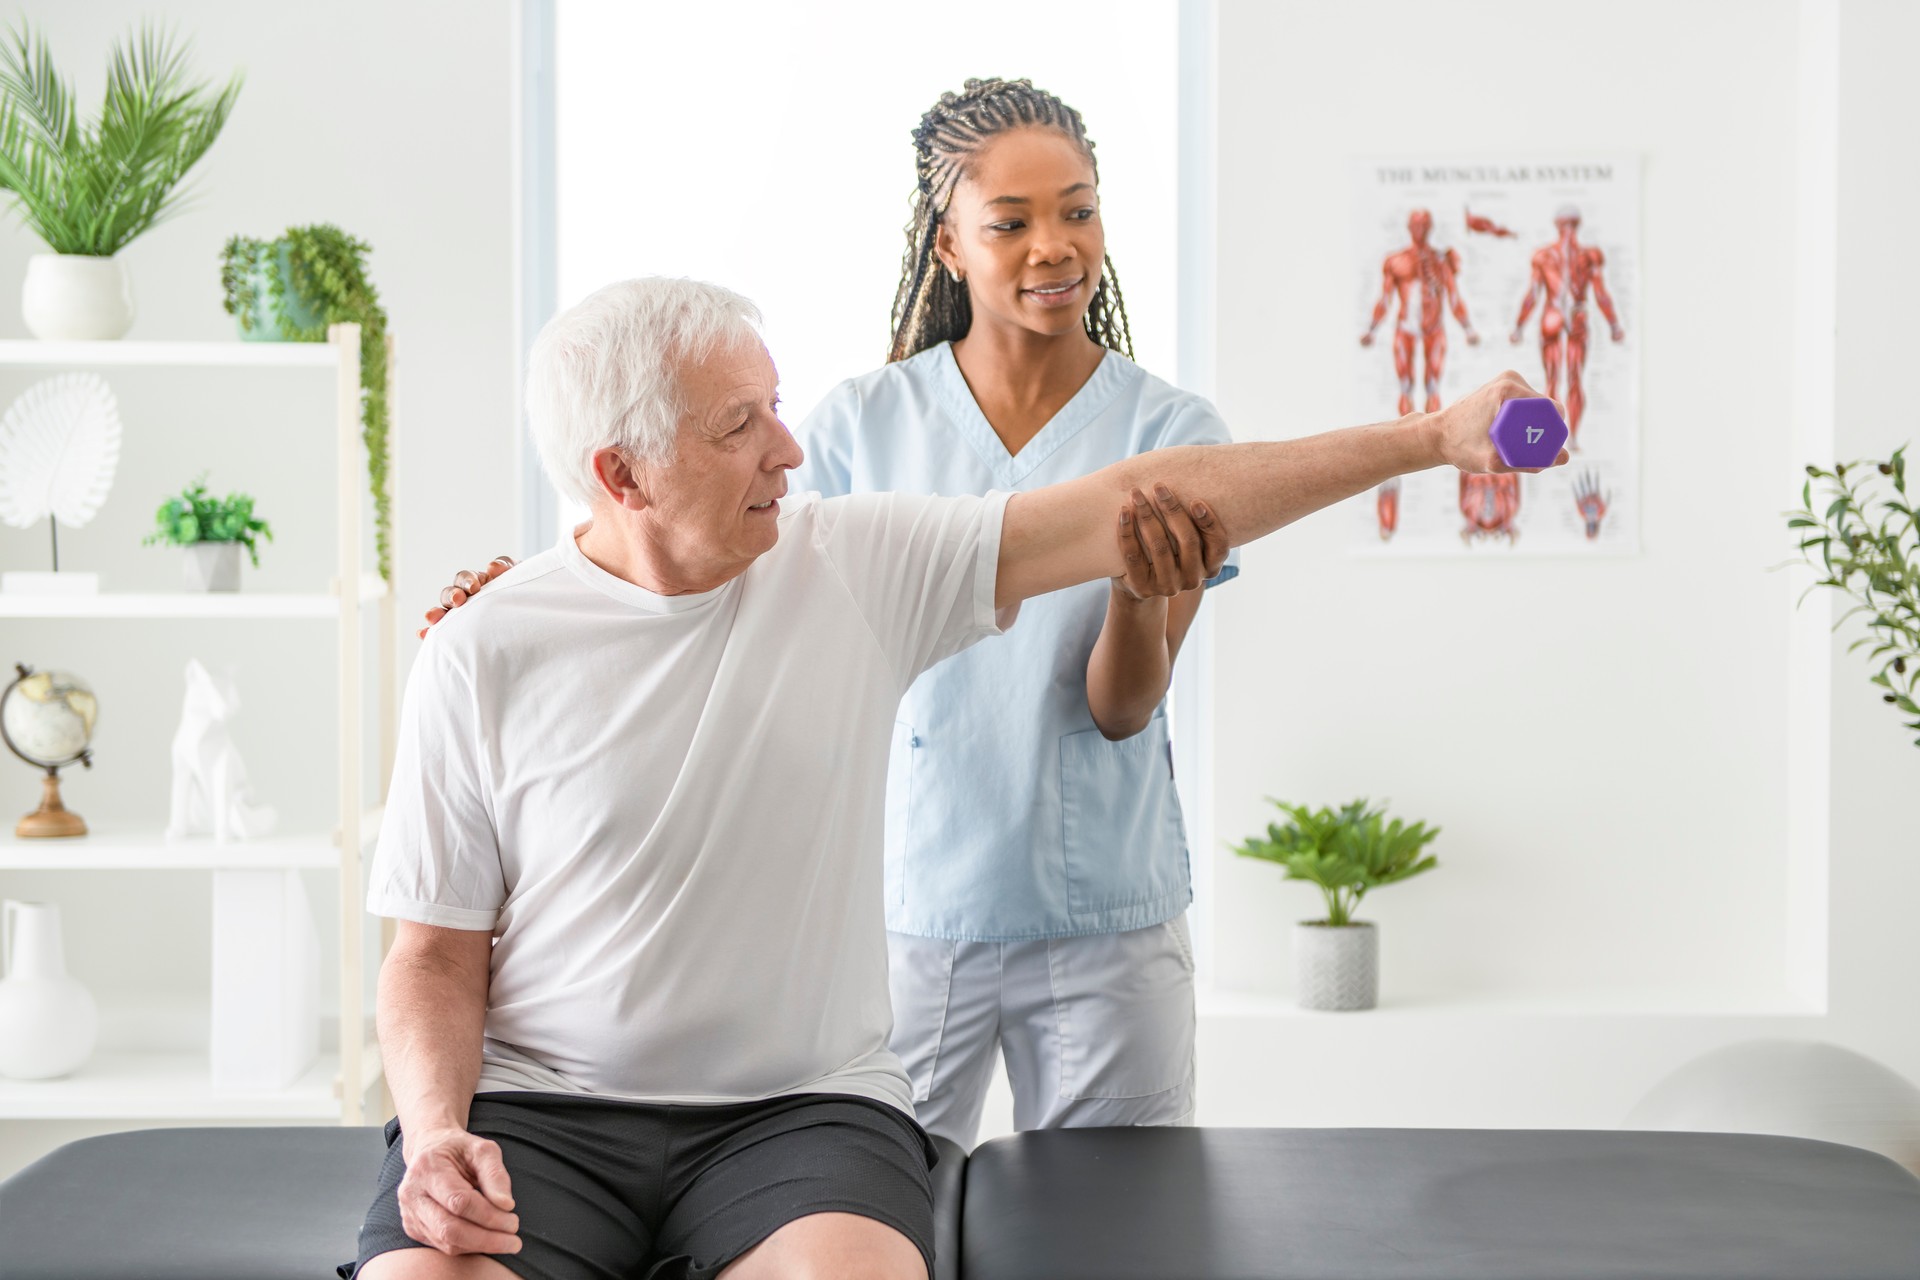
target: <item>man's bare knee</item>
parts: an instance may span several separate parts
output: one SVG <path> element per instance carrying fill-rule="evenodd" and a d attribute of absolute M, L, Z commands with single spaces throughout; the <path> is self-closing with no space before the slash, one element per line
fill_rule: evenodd
<path fill-rule="evenodd" d="M 430 1248 L 403 1248 L 376 1255 L 357 1274 L 357 1280 L 515 1280 L 514 1273 L 491 1257 L 484 1255 L 449 1256 Z"/>
<path fill-rule="evenodd" d="M 719 1280 L 928 1280 L 927 1265 L 917 1246 L 899 1231 L 873 1219 L 843 1212 L 824 1212 L 801 1217 L 780 1228 L 722 1272 Z"/>

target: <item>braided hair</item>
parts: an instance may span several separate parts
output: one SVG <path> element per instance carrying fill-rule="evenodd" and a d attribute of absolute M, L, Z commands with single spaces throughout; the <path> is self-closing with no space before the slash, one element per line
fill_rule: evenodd
<path fill-rule="evenodd" d="M 992 137 L 1019 127 L 1039 126 L 1057 129 L 1081 147 L 1098 177 L 1093 143 L 1086 135 L 1081 115 L 1054 95 L 1034 87 L 1030 80 L 968 79 L 960 93 L 945 92 L 913 131 L 917 177 L 901 277 L 893 307 L 889 362 L 901 360 L 944 342 L 964 337 L 971 325 L 972 309 L 966 285 L 944 273 L 935 250 L 938 230 L 967 161 Z M 1086 332 L 1097 344 L 1133 357 L 1126 312 L 1111 257 L 1104 258 L 1100 281 L 1085 317 Z"/>

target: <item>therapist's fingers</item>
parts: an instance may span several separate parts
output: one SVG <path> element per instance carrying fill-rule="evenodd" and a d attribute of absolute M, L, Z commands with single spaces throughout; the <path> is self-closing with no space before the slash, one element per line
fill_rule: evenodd
<path fill-rule="evenodd" d="M 1165 596 L 1176 593 L 1179 574 L 1176 544 L 1158 510 L 1141 490 L 1135 489 L 1132 494 L 1136 536 L 1152 567 L 1153 594 Z"/>
<path fill-rule="evenodd" d="M 1194 501 L 1189 508 L 1202 541 L 1203 580 L 1211 580 L 1219 575 L 1231 550 L 1231 541 L 1224 524 L 1213 509 L 1201 501 Z"/>
<path fill-rule="evenodd" d="M 1151 562 L 1135 532 L 1135 514 L 1132 506 L 1120 509 L 1117 525 L 1117 532 L 1124 565 L 1124 572 L 1114 580 L 1117 587 L 1136 600 L 1143 600 L 1153 595 Z"/>
<path fill-rule="evenodd" d="M 1201 539 L 1190 512 L 1176 493 L 1164 482 L 1155 485 L 1156 507 L 1174 542 L 1178 562 L 1177 585 L 1182 592 L 1198 589 L 1204 580 Z"/>

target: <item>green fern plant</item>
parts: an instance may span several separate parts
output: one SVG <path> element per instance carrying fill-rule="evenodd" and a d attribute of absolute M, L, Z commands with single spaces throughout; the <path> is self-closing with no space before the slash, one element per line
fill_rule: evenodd
<path fill-rule="evenodd" d="M 181 181 L 220 135 L 243 83 L 238 73 L 217 93 L 205 82 L 190 85 L 185 49 L 167 33 L 144 25 L 131 45 L 116 41 L 110 52 L 105 98 L 99 116 L 83 126 L 79 121 L 74 92 L 55 68 L 46 42 L 21 24 L 0 41 L 0 189 L 12 193 L 14 209 L 26 225 L 56 254 L 112 257 L 145 231 L 179 211 L 189 192 Z"/>
<path fill-rule="evenodd" d="M 326 341 L 328 325 L 351 322 L 360 325 L 361 420 L 368 461 L 369 486 L 374 500 L 377 559 L 381 578 L 391 581 L 391 499 L 388 480 L 387 315 L 366 270 L 369 245 L 328 224 L 290 228 L 276 241 L 233 236 L 223 249 L 221 275 L 226 308 L 247 331 L 266 324 L 269 314 L 293 341 Z M 304 326 L 295 316 L 289 291 L 320 319 Z M 268 297 L 260 299 L 254 279 L 264 273 Z M 280 248 L 285 247 L 288 271 L 284 276 L 278 266 Z"/>
<path fill-rule="evenodd" d="M 1321 890 L 1327 910 L 1326 925 L 1338 928 L 1350 925 L 1355 911 L 1368 891 L 1405 880 L 1435 868 L 1438 860 L 1421 852 L 1441 831 L 1417 822 L 1409 826 L 1398 819 L 1386 820 L 1384 810 L 1361 798 L 1335 811 L 1271 801 L 1287 817 L 1284 823 L 1268 823 L 1265 838 L 1251 837 L 1233 848 L 1238 855 L 1277 863 L 1285 869 L 1287 879 L 1311 882 Z"/>

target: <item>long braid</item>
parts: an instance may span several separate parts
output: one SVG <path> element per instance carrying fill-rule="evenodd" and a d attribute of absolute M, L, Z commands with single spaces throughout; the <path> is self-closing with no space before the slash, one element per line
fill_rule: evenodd
<path fill-rule="evenodd" d="M 893 307 L 889 363 L 967 334 L 972 317 L 968 288 L 945 273 L 935 251 L 938 230 L 967 161 L 991 138 L 1010 129 L 1034 125 L 1058 129 L 1083 148 L 1098 180 L 1097 161 L 1079 113 L 1055 96 L 1035 88 L 1029 80 L 968 79 L 960 93 L 946 92 L 913 130 L 917 179 L 900 280 Z M 1133 357 L 1130 329 L 1115 270 L 1109 255 L 1085 318 L 1086 332 L 1096 343 Z"/>

